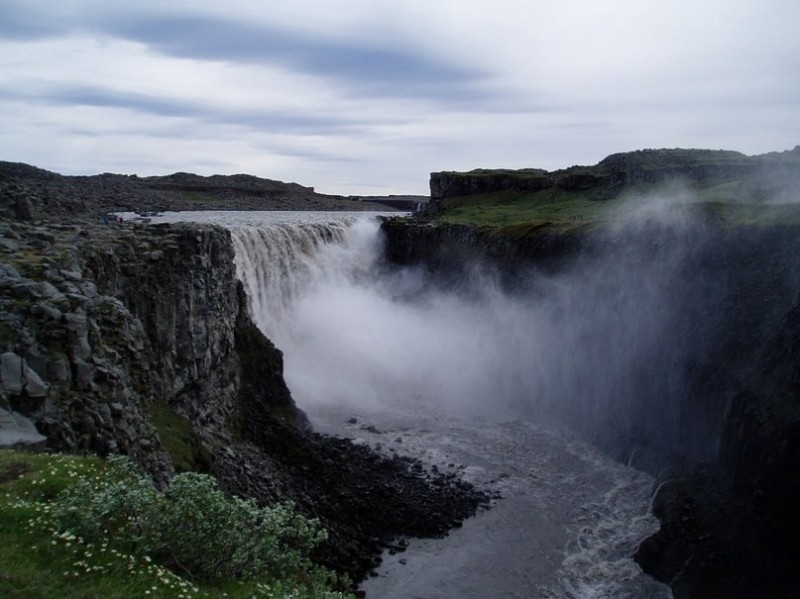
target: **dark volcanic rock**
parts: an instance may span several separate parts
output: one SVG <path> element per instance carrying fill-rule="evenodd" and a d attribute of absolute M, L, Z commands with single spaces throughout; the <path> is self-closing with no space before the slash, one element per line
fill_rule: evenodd
<path fill-rule="evenodd" d="M 224 487 L 232 493 L 259 498 L 264 501 L 291 497 L 305 513 L 319 517 L 331 533 L 329 539 L 318 551 L 318 561 L 339 571 L 346 572 L 355 580 L 360 580 L 379 563 L 378 556 L 390 540 L 398 535 L 431 537 L 442 536 L 488 503 L 488 495 L 455 478 L 425 473 L 416 461 L 406 458 L 386 458 L 348 440 L 302 432 L 277 422 L 267 422 L 272 416 L 258 418 L 259 432 L 251 431 L 258 437 L 253 443 L 269 450 L 248 463 L 257 464 L 257 472 L 244 472 L 236 460 L 224 458 L 218 464 L 218 474 Z"/>

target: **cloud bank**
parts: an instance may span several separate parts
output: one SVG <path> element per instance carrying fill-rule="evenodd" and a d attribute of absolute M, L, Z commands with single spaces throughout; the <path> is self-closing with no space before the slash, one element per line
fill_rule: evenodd
<path fill-rule="evenodd" d="M 0 159 L 27 162 L 70 175 L 112 171 L 148 175 L 184 170 L 203 174 L 244 172 L 307 184 L 329 193 L 426 193 L 429 171 L 483 167 L 558 167 L 595 163 L 609 153 L 648 147 L 702 147 L 735 149 L 749 154 L 792 148 L 800 138 L 800 91 L 795 82 L 800 43 L 791 26 L 800 15 L 797 4 L 783 0 L 732 4 L 715 0 L 657 2 L 568 0 L 558 3 L 488 0 L 417 2 L 350 0 L 332 3 L 309 0 L 270 3 L 185 1 L 124 3 L 93 0 L 3 0 L 0 27 Z"/>

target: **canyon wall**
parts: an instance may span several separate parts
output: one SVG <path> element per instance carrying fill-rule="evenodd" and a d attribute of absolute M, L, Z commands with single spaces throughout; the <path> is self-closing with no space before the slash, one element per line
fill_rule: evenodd
<path fill-rule="evenodd" d="M 32 419 L 53 449 L 128 453 L 159 479 L 170 475 L 176 464 L 183 469 L 207 468 L 214 454 L 231 444 L 240 429 L 241 409 L 237 403 L 242 387 L 242 366 L 236 346 L 237 322 L 246 316 L 246 301 L 237 291 L 232 248 L 228 233 L 222 229 L 195 226 L 151 227 L 67 225 L 47 227 L 15 223 L 7 226 L 3 237 L 14 247 L 18 265 L 8 264 L 1 284 L 6 292 L 3 319 L 7 354 L 18 356 L 30 372 L 47 384 L 46 396 L 37 398 L 26 392 L 12 393 L 5 384 L 9 405 Z M 292 423 L 299 418 L 285 386 L 274 385 L 268 398 Z M 269 347 L 264 360 L 274 365 L 273 377 L 281 377 L 280 353 Z"/>
<path fill-rule="evenodd" d="M 646 383 L 627 387 L 620 382 L 605 400 L 599 381 L 595 392 L 604 409 L 588 417 L 585 401 L 572 413 L 562 414 L 564 424 L 578 430 L 617 457 L 656 474 L 664 484 L 655 503 L 663 531 L 645 543 L 636 556 L 645 569 L 673 586 L 676 597 L 796 597 L 799 556 L 796 540 L 800 532 L 800 479 L 795 468 L 800 461 L 800 379 L 798 368 L 800 280 L 800 227 L 789 225 L 728 227 L 708 222 L 672 229 L 663 226 L 563 234 L 527 230 L 525 235 L 458 225 L 436 225 L 427 221 L 390 219 L 384 223 L 389 258 L 396 263 L 425 269 L 432 281 L 450 286 L 482 284 L 487 274 L 511 293 L 527 293 L 532 280 L 566 277 L 571 270 L 584 279 L 610 261 L 619 262 L 623 283 L 634 288 L 647 285 L 648 270 L 679 255 L 664 293 L 672 311 L 656 361 L 672 361 L 669 369 L 631 371 Z M 615 405 L 613 394 L 628 388 L 644 391 Z M 599 315 L 603 298 L 596 297 Z"/>

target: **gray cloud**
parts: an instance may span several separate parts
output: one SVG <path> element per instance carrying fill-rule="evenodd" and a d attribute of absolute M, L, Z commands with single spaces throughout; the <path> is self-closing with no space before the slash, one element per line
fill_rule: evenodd
<path fill-rule="evenodd" d="M 12 2 L 2 8 L 2 18 L 0 18 L 0 39 L 11 39 L 15 40 L 38 39 L 56 36 L 66 31 L 64 25 L 46 15 L 40 14 L 24 5 L 17 4 Z"/>
<path fill-rule="evenodd" d="M 434 56 L 426 56 L 421 53 L 387 47 L 374 47 L 354 39 L 347 42 L 321 39 L 304 32 L 289 31 L 261 24 L 253 25 L 230 19 L 214 19 L 198 16 L 160 18 L 147 15 L 108 19 L 98 24 L 99 28 L 118 37 L 142 43 L 164 54 L 184 58 L 279 65 L 293 71 L 340 80 L 350 86 L 355 86 L 357 92 L 386 96 L 407 97 L 460 98 L 473 93 L 476 99 L 486 99 L 487 93 L 479 91 L 477 85 L 486 74 L 476 69 L 449 63 Z"/>
<path fill-rule="evenodd" d="M 722 4 L 719 0 L 676 0 L 672 3 L 522 3 L 517 0 L 465 0 L 461 3 L 349 0 L 334 3 L 311 0 L 255 4 L 247 0 L 191 0 L 115 2 L 104 0 L 0 0 L 0 141 L 10 159 L 28 161 L 50 169 L 91 172 L 102 170 L 151 171 L 161 163 L 173 170 L 257 171 L 265 176 L 302 181 L 328 191 L 343 192 L 365 184 L 377 192 L 425 191 L 428 171 L 496 166 L 558 168 L 577 163 L 595 163 L 609 153 L 647 147 L 722 147 L 754 153 L 794 147 L 798 134 L 798 89 L 792 66 L 799 47 L 791 26 L 799 5 L 792 2 Z"/>
<path fill-rule="evenodd" d="M 97 86 L 76 86 L 60 87 L 56 86 L 47 91 L 30 94 L 20 92 L 0 91 L 0 99 L 42 103 L 66 106 L 83 106 L 127 109 L 156 116 L 198 119 L 210 124 L 223 125 L 237 125 L 260 129 L 266 132 L 283 133 L 314 133 L 353 132 L 364 124 L 344 118 L 329 118 L 305 114 L 260 110 L 231 110 L 211 107 L 206 104 L 115 90 Z"/>
<path fill-rule="evenodd" d="M 158 52 L 169 56 L 199 60 L 214 60 L 261 65 L 278 65 L 292 71 L 339 81 L 359 94 L 389 97 L 430 98 L 465 105 L 489 102 L 495 95 L 481 89 L 481 81 L 487 76 L 486 72 L 424 53 L 414 46 L 400 47 L 401 41 L 384 40 L 380 47 L 357 38 L 345 40 L 325 39 L 307 32 L 282 28 L 265 22 L 249 23 L 230 18 L 216 18 L 190 13 L 169 16 L 152 14 L 135 6 L 112 10 L 100 5 L 68 10 L 32 10 L 28 5 L 10 0 L 0 21 L 0 38 L 24 40 L 61 37 L 76 32 L 97 36 L 124 39 L 144 44 Z"/>

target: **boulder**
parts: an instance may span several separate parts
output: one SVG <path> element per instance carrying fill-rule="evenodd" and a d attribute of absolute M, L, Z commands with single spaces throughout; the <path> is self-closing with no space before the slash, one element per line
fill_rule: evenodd
<path fill-rule="evenodd" d="M 12 395 L 21 395 L 24 391 L 30 398 L 46 397 L 49 386 L 28 364 L 23 358 L 12 352 L 6 352 L 0 356 L 0 375 L 3 385 L 8 393 Z"/>
<path fill-rule="evenodd" d="M 44 448 L 47 438 L 43 435 L 39 433 L 33 423 L 28 419 L 16 412 L 10 411 L 0 408 L 0 448 L 22 448 L 37 449 Z"/>

